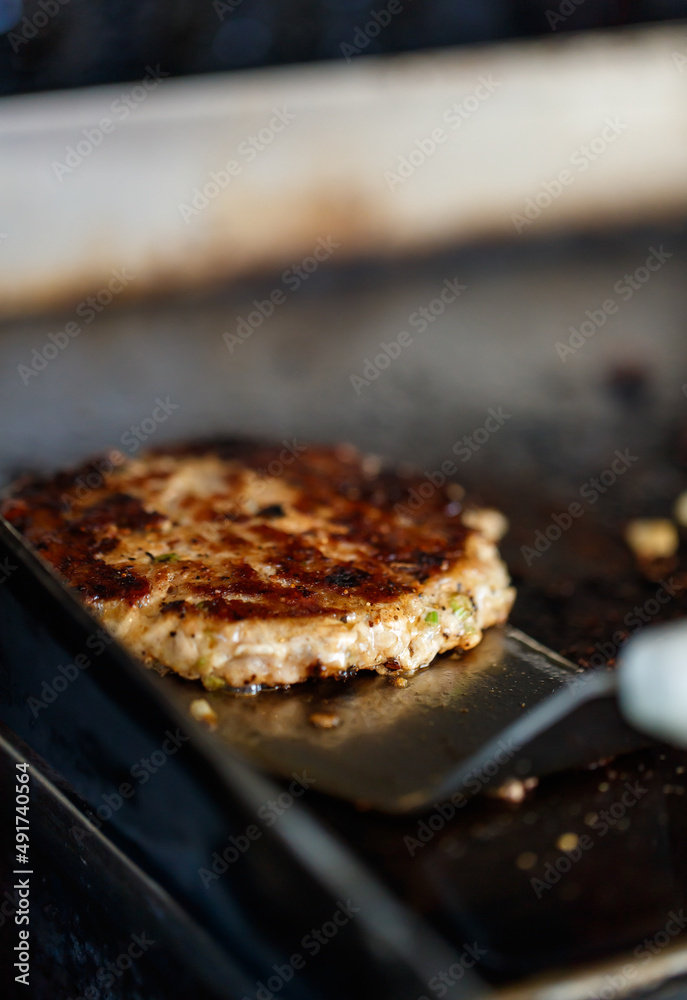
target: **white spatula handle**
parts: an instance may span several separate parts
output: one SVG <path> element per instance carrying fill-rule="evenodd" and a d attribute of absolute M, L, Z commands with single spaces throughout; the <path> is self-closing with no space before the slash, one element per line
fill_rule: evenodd
<path fill-rule="evenodd" d="M 687 747 L 687 620 L 642 630 L 627 643 L 619 665 L 618 684 L 618 697 L 622 713 L 633 726 L 663 741 Z"/>

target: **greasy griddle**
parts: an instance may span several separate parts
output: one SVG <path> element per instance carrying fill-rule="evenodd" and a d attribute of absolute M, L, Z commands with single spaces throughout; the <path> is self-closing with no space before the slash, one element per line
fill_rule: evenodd
<path fill-rule="evenodd" d="M 257 694 L 205 691 L 170 674 L 165 679 L 168 693 L 188 710 L 199 696 L 206 700 L 217 717 L 212 738 L 283 779 L 307 770 L 317 791 L 339 796 L 361 807 L 397 811 L 419 807 L 436 795 L 441 785 L 461 761 L 468 761 L 519 715 L 576 676 L 571 664 L 549 660 L 511 629 L 489 629 L 480 645 L 467 654 L 437 657 L 430 667 L 410 675 L 379 676 L 368 671 L 343 679 L 314 680 L 283 690 L 264 690 Z M 512 742 L 505 741 L 499 757 L 500 765 L 508 764 L 515 754 Z M 477 760 L 465 770 L 479 775 L 478 788 L 487 783 Z M 459 780 L 456 789 L 472 794 Z"/>
<path fill-rule="evenodd" d="M 299 802 L 347 843 L 399 896 L 453 942 L 477 939 L 485 950 L 480 970 L 493 979 L 507 978 L 630 949 L 665 925 L 671 910 L 685 905 L 687 890 L 684 832 L 687 828 L 686 753 L 650 750 L 577 773 L 557 774 L 526 790 L 522 803 L 495 801 L 481 795 L 466 796 L 453 813 L 432 808 L 406 816 L 389 816 L 339 795 L 322 794 L 336 789 L 312 786 Z M 609 641 L 627 609 L 625 599 L 655 593 L 657 583 L 638 570 L 622 544 L 619 512 L 599 509 L 544 558 L 528 580 L 516 580 L 554 635 L 558 620 L 562 636 L 586 625 L 579 605 L 598 609 L 593 638 Z M 217 713 L 226 726 L 235 715 L 231 746 L 247 748 L 260 729 L 269 736 L 263 767 L 288 774 L 282 787 L 289 788 L 291 760 L 278 761 L 280 708 L 295 715 L 312 748 L 303 766 L 319 766 L 326 756 L 327 741 L 341 738 L 336 731 L 314 728 L 305 716 L 311 710 L 332 711 L 332 698 L 373 705 L 409 692 L 420 716 L 424 697 L 433 700 L 432 669 L 443 682 L 441 691 L 466 696 L 471 683 L 485 681 L 501 653 L 496 630 L 471 659 L 441 661 L 409 681 L 408 688 L 395 688 L 387 679 L 361 676 L 336 687 L 317 683 L 289 692 L 265 692 L 257 698 L 224 694 L 226 713 Z M 170 677 L 158 677 L 132 663 L 129 669 L 163 687 L 167 702 L 174 701 L 198 736 L 187 709 L 192 698 L 208 696 L 201 686 Z M 549 885 L 544 878 L 562 855 L 561 836 L 591 834 L 594 849 L 582 852 L 570 873 Z M 633 809 L 601 837 L 593 826 L 594 817 L 616 807 L 628 784 L 645 789 Z M 69 595 L 55 583 L 56 627 L 71 634 Z M 83 692 L 74 684 L 44 719 L 56 723 L 63 708 L 77 710 Z M 535 525 L 538 511 L 527 506 L 519 523 L 511 505 L 512 539 Z M 202 743 L 216 760 L 229 750 L 219 731 L 205 731 Z M 117 686 L 107 695 L 139 713 L 127 687 Z M 108 724 L 98 716 L 93 721 L 102 745 L 116 749 L 108 735 Z M 103 771 L 101 758 L 86 758 L 92 779 Z M 64 726 L 53 733 L 51 747 L 56 747 L 69 735 Z M 103 774 L 106 789 L 122 779 L 115 771 Z M 680 593 L 664 614 L 672 617 L 682 605 Z M 653 569 L 677 574 L 684 571 L 680 563 Z M 399 773 L 414 765 L 404 757 L 393 763 Z M 103 670 L 84 678 L 101 685 Z M 537 896 L 533 879 L 548 885 Z M 40 734 L 30 722 L 31 741 Z M 124 807 L 111 823 L 125 819 Z M 41 581 L 49 572 L 31 573 Z M 265 719 L 255 726 L 265 704 Z"/>
<path fill-rule="evenodd" d="M 392 816 L 355 806 L 335 796 L 308 793 L 306 805 L 342 834 L 400 895 L 452 940 L 479 940 L 486 950 L 481 966 L 488 976 L 498 980 L 585 962 L 623 951 L 642 969 L 632 952 L 664 927 L 671 914 L 687 904 L 687 752 L 658 747 L 629 753 L 584 769 L 553 774 L 527 790 L 520 803 L 470 792 L 452 815 L 430 808 L 416 815 Z M 678 592 L 651 622 L 669 621 L 687 614 L 687 554 L 684 543 L 675 559 L 639 568 L 622 537 L 626 519 L 648 511 L 657 516 L 670 516 L 675 496 L 685 481 L 686 434 L 673 432 L 621 492 L 590 509 L 542 558 L 527 566 L 520 550 L 553 512 L 565 510 L 565 472 L 535 491 L 525 483 L 506 491 L 481 479 L 479 501 L 502 504 L 512 527 L 501 547 L 519 591 L 511 622 L 583 668 L 598 664 L 600 649 L 611 670 L 616 660 L 618 632 L 632 634 L 624 622 L 626 614 L 654 597 L 662 579 L 670 579 Z M 260 730 L 268 735 L 264 764 L 273 767 L 286 738 L 276 725 L 283 711 L 309 735 L 313 764 L 349 721 L 362 730 L 362 722 L 346 717 L 336 730 L 318 730 L 306 721 L 309 711 L 344 710 L 349 695 L 333 683 L 280 693 L 267 692 L 247 705 L 244 697 L 219 713 L 219 733 L 230 719 L 240 720 L 231 739 L 248 744 Z M 443 658 L 416 678 L 418 701 L 432 684 L 434 668 L 449 689 L 466 696 L 471 684 L 488 680 L 490 655 L 500 643 L 497 630 L 490 631 L 483 645 L 458 661 Z M 561 875 L 555 866 L 564 855 L 559 840 L 567 834 L 590 838 L 593 849 L 581 850 L 570 870 Z M 353 681 L 373 703 L 387 694 L 394 700 L 410 689 L 394 689 L 387 679 L 362 676 Z M 410 781 L 423 750 L 414 745 L 411 753 L 393 762 L 399 782 Z M 641 790 L 637 802 L 614 823 L 606 823 L 629 787 Z M 580 994 L 587 996 L 610 985 L 603 976 Z M 192 694 L 175 678 L 186 702 Z"/>
<path fill-rule="evenodd" d="M 401 896 L 426 915 L 443 933 L 466 940 L 479 939 L 487 951 L 482 964 L 493 977 L 505 979 L 563 965 L 578 966 L 614 952 L 626 952 L 633 969 L 657 968 L 664 951 L 645 966 L 634 952 L 664 928 L 670 914 L 687 905 L 687 751 L 653 748 L 602 761 L 589 768 L 544 777 L 519 803 L 480 794 L 427 830 L 433 809 L 418 817 L 385 817 L 372 813 L 361 814 L 331 799 L 324 814 L 352 841 Z M 640 568 L 623 540 L 623 525 L 634 515 L 670 516 L 677 493 L 687 485 L 687 426 L 683 420 L 670 425 L 660 443 L 643 452 L 644 461 L 616 494 L 603 499 L 540 558 L 527 565 L 521 550 L 553 513 L 562 511 L 584 477 L 571 477 L 564 450 L 558 451 L 544 432 L 540 439 L 551 473 L 548 479 L 531 484 L 522 479 L 507 490 L 482 474 L 479 501 L 501 504 L 512 526 L 501 547 L 519 594 L 509 621 L 583 668 L 598 666 L 600 654 L 612 669 L 618 652 L 617 633 L 631 634 L 624 622 L 627 613 L 653 599 L 662 579 L 671 579 L 678 592 L 647 625 L 687 616 L 687 549 L 684 536 L 676 558 Z M 589 836 L 593 848 L 581 851 L 563 875 L 555 867 L 565 855 L 559 842 L 564 835 Z M 633 979 L 624 983 L 601 976 L 580 991 L 586 998 L 612 988 L 617 996 L 632 988 Z M 624 794 L 638 785 L 641 792 L 637 802 L 613 822 Z"/>
<path fill-rule="evenodd" d="M 590 675 L 583 680 L 583 672 L 509 626 L 489 629 L 479 646 L 468 653 L 439 656 L 427 668 L 407 675 L 379 676 L 368 671 L 346 678 L 312 681 L 285 689 L 249 694 L 223 690 L 202 695 L 214 743 L 283 779 L 308 774 L 308 787 L 342 798 L 360 808 L 396 813 L 424 810 L 444 800 L 464 805 L 470 797 L 511 780 L 527 779 L 587 763 L 647 744 L 647 739 L 627 726 L 618 713 L 612 686 L 606 684 L 607 676 Z M 198 703 L 199 687 L 170 674 L 163 681 L 167 696 L 191 713 Z"/>
<path fill-rule="evenodd" d="M 353 441 L 361 447 L 436 471 L 459 439 L 483 425 L 488 407 L 502 405 L 512 418 L 458 470 L 458 478 L 480 500 L 504 510 L 512 526 L 501 547 L 519 592 L 510 623 L 582 667 L 623 628 L 625 613 L 653 597 L 660 583 L 639 572 L 621 537 L 624 518 L 669 515 L 676 495 L 687 486 L 687 424 L 684 394 L 684 241 L 671 227 L 670 233 L 643 232 L 599 239 L 490 246 L 426 263 L 414 259 L 369 277 L 322 269 L 239 350 L 229 354 L 220 334 L 269 294 L 271 284 L 186 303 L 170 298 L 153 307 L 106 311 L 79 342 L 27 387 L 15 373 L 31 346 L 45 343 L 46 316 L 4 334 L 5 418 L 12 430 L 0 455 L 3 483 L 32 466 L 49 471 L 119 442 L 123 430 L 150 414 L 155 393 L 168 394 L 179 410 L 157 430 L 154 443 L 225 431 Z M 475 794 L 446 819 L 434 811 L 389 817 L 311 787 L 246 855 L 253 876 L 262 878 L 268 903 L 261 915 L 301 929 L 304 882 L 280 854 L 258 853 L 302 808 L 337 835 L 396 895 L 455 946 L 480 941 L 482 975 L 501 980 L 618 954 L 617 975 L 645 938 L 652 939 L 687 901 L 685 753 L 653 749 L 626 756 L 589 770 L 552 774 L 517 803 Z M 79 789 L 83 823 L 125 777 L 132 760 L 157 746 L 155 728 L 133 749 L 115 724 L 133 714 L 146 723 L 151 705 L 117 676 L 95 704 L 88 743 L 70 735 L 91 687 L 107 684 L 106 670 L 87 672 L 36 720 L 22 710 L 24 697 L 56 673 L 53 654 L 43 640 L 48 611 L 27 582 L 27 620 L 15 628 L 18 655 L 10 726 Z M 433 297 L 445 274 L 466 275 L 470 292 L 357 398 L 348 377 L 402 329 L 410 312 Z M 604 298 L 620 276 L 644 260 L 649 243 L 664 240 L 676 257 L 564 366 L 554 344 Z M 581 482 L 605 468 L 615 449 L 629 446 L 641 460 L 547 552 L 527 567 L 520 548 L 577 496 Z M 128 801 L 101 829 L 104 839 L 135 829 L 145 806 L 153 844 L 159 844 L 162 818 L 190 824 L 194 807 L 170 772 L 184 763 L 179 753 L 139 793 L 149 799 Z M 591 834 L 595 846 L 538 897 L 531 885 L 561 858 L 560 836 Z M 232 807 L 216 839 L 203 812 L 195 828 L 208 855 L 256 819 Z M 648 792 L 603 838 L 590 825 L 592 817 L 614 807 L 629 784 L 639 781 Z M 89 905 L 113 905 L 101 874 L 74 852 L 74 870 L 83 871 Z M 184 849 L 162 859 L 157 875 L 197 882 L 197 862 Z M 207 907 L 232 882 L 254 899 L 255 882 L 243 871 L 199 890 L 193 904 Z M 91 913 L 51 943 L 48 962 L 73 939 L 80 966 Z M 562 972 L 567 997 L 620 996 L 623 990 L 603 978 L 576 991 Z M 651 621 L 687 614 L 687 595 L 683 590 Z M 254 947 L 255 930 L 240 912 L 238 956 Z M 432 960 L 433 967 L 411 997 L 437 995 L 426 982 L 451 963 Z M 51 627 L 72 631 L 62 603 L 56 602 Z M 321 839 L 300 838 L 304 856 L 321 857 Z M 339 976 L 328 968 L 323 996 L 339 995 Z M 356 984 L 346 995 L 368 996 L 355 953 Z M 678 563 L 659 572 L 686 575 L 685 545 Z M 18 586 L 16 573 L 0 589 L 0 605 Z M 200 786 L 209 767 L 203 760 L 192 779 Z M 665 949 L 644 969 L 661 969 Z M 311 739 L 330 739 L 330 731 L 311 730 Z"/>

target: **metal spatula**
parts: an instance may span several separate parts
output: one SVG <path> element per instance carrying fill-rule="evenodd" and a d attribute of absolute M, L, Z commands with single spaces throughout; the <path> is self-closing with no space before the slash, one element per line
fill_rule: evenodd
<path fill-rule="evenodd" d="M 448 801 L 457 806 L 489 786 L 584 765 L 647 745 L 654 741 L 625 721 L 617 698 L 618 676 L 625 691 L 623 670 L 585 672 L 511 627 L 491 629 L 476 649 L 460 657 L 442 656 L 416 675 L 400 679 L 362 674 L 347 680 L 310 682 L 285 691 L 266 691 L 250 696 L 220 692 L 204 694 L 217 716 L 216 738 L 267 770 L 287 778 L 303 775 L 308 787 L 355 802 L 358 806 L 396 813 L 417 810 Z M 651 662 L 628 674 L 625 703 L 636 710 L 642 687 L 651 686 Z M 161 678 L 174 698 L 187 705 L 200 696 L 196 687 L 172 677 Z M 656 717 L 648 728 L 656 734 Z"/>

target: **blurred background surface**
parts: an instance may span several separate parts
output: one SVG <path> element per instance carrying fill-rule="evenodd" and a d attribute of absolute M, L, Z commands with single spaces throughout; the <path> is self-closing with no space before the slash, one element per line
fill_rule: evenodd
<path fill-rule="evenodd" d="M 131 455 L 171 440 L 227 433 L 299 442 L 344 440 L 424 470 L 430 480 L 447 460 L 473 496 L 504 509 L 512 526 L 502 548 L 519 590 L 513 623 L 579 663 L 613 662 L 633 608 L 650 609 L 666 577 L 674 594 L 651 622 L 687 613 L 687 537 L 683 526 L 678 553 L 649 567 L 637 564 L 622 535 L 629 517 L 672 517 L 674 500 L 687 485 L 687 28 L 687 2 L 601 0 L 286 2 L 263 0 L 107 4 L 84 0 L 0 0 L 0 314 L 1 484 L 27 471 L 49 471 L 114 448 Z M 536 910 L 526 874 L 515 867 L 512 829 L 520 823 L 521 848 L 549 850 L 554 837 L 615 793 L 594 772 L 544 787 L 528 810 L 483 801 L 413 867 L 395 855 L 381 829 L 351 836 L 401 895 L 443 930 L 497 924 L 497 974 L 514 975 L 631 946 L 685 899 L 684 837 L 683 761 L 658 757 L 646 822 L 613 836 L 579 877 L 578 894 L 556 895 Z M 618 452 L 628 455 L 628 468 L 584 507 L 584 515 L 547 550 L 527 557 L 540 533 L 612 465 Z M 647 869 L 648 843 L 661 860 Z"/>
<path fill-rule="evenodd" d="M 687 26 L 687 4 L 673 3 L 386 3 L 269 4 L 247 0 L 166 6 L 1 1 L 0 200 L 0 390 L 5 433 L 0 450 L 2 482 L 29 470 L 48 471 L 115 447 L 128 453 L 167 441 L 217 433 L 316 441 L 344 440 L 433 474 L 448 460 L 473 494 L 506 510 L 513 525 L 504 550 L 521 590 L 514 619 L 538 638 L 584 663 L 597 641 L 612 633 L 627 601 L 649 596 L 654 583 L 635 569 L 621 534 L 627 517 L 668 515 L 687 478 L 687 238 Z M 627 448 L 637 459 L 558 545 L 528 564 L 522 553 L 542 527 Z M 680 597 L 665 613 L 680 613 Z"/>
<path fill-rule="evenodd" d="M 217 434 L 317 441 L 344 440 L 433 474 L 448 460 L 473 494 L 506 510 L 513 525 L 504 550 L 521 591 L 514 619 L 532 634 L 583 662 L 623 616 L 625 602 L 650 595 L 654 582 L 636 570 L 621 535 L 625 518 L 668 515 L 687 480 L 687 238 L 687 46 L 681 3 L 502 3 L 272 4 L 240 0 L 199 4 L 101 6 L 76 0 L 5 1 L 0 113 L 0 388 L 4 426 L 0 471 L 3 482 L 29 470 L 48 471 L 113 447 L 131 454 L 166 441 Z M 632 467 L 542 559 L 524 560 L 523 548 L 600 473 L 629 448 Z M 678 597 L 665 614 L 680 613 Z"/>
<path fill-rule="evenodd" d="M 369 38 L 359 54 L 376 55 L 505 40 L 687 17 L 687 0 L 518 0 L 402 0 L 372 4 L 367 0 L 178 0 L 120 0 L 114 3 L 94 0 L 0 0 L 0 31 L 7 33 L 0 43 L 0 91 L 4 94 L 117 82 L 144 76 L 146 64 L 160 62 L 172 76 L 343 58 L 342 45 L 356 46 L 356 33 L 369 21 L 372 13 L 402 7 L 384 30 Z"/>

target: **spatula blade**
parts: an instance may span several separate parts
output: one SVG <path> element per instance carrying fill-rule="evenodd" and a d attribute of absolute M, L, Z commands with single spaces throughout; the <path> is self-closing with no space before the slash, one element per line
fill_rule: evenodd
<path fill-rule="evenodd" d="M 405 679 L 365 673 L 343 680 L 314 681 L 282 691 L 264 691 L 252 696 L 223 692 L 203 693 L 218 717 L 214 738 L 268 771 L 286 778 L 305 773 L 313 789 L 387 812 L 415 810 L 452 794 L 469 796 L 514 774 L 522 776 L 564 766 L 592 761 L 610 741 L 625 744 L 633 732 L 618 719 L 623 734 L 608 731 L 608 710 L 617 716 L 613 698 L 606 697 L 605 717 L 593 725 L 606 732 L 600 744 L 592 731 L 573 747 L 557 744 L 554 732 L 534 755 L 524 743 L 539 737 L 547 718 L 523 733 L 523 718 L 560 690 L 573 691 L 584 672 L 513 628 L 489 629 L 479 647 L 464 655 L 438 657 L 428 668 Z M 174 696 L 187 705 L 200 695 L 196 687 L 167 676 L 162 679 Z M 518 741 L 513 737 L 512 726 L 519 727 Z"/>

